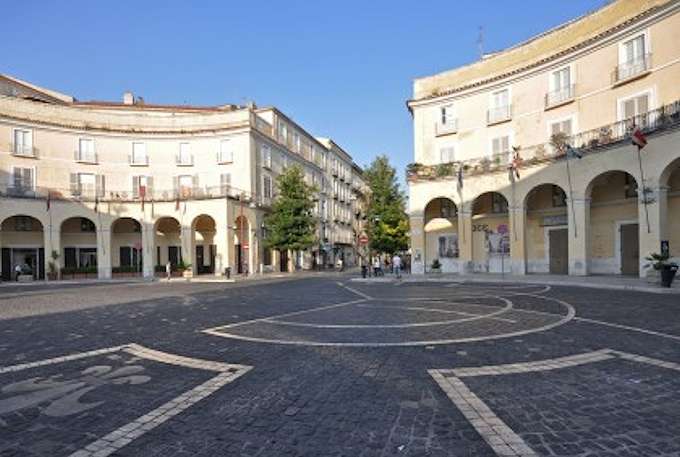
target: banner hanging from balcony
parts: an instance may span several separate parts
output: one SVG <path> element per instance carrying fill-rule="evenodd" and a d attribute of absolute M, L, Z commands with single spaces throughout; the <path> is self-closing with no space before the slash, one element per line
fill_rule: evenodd
<path fill-rule="evenodd" d="M 647 145 L 647 141 L 646 137 L 639 127 L 636 126 L 633 131 L 632 136 L 632 143 L 638 147 L 639 151 Z"/>

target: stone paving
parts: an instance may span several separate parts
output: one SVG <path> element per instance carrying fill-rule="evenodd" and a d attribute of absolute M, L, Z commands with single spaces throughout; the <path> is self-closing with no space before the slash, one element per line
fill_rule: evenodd
<path fill-rule="evenodd" d="M 638 292 L 494 283 L 462 284 L 455 282 L 428 283 L 364 284 L 333 276 L 235 285 L 170 283 L 110 284 L 78 288 L 26 289 L 26 293 L 0 292 L 0 456 L 292 456 L 339 457 L 549 455 L 598 456 L 680 456 L 680 304 L 675 296 Z"/>

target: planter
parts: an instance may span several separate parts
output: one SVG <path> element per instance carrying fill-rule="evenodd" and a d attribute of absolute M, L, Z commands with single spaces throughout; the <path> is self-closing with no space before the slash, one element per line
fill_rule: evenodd
<path fill-rule="evenodd" d="M 664 287 L 670 288 L 676 274 L 678 267 L 676 266 L 667 266 L 660 269 L 661 282 L 661 286 Z"/>
<path fill-rule="evenodd" d="M 47 276 L 48 281 L 54 281 L 58 280 L 58 273 L 54 272 L 55 273 L 49 273 L 48 271 Z"/>
<path fill-rule="evenodd" d="M 182 275 L 183 277 L 188 279 L 193 277 L 193 271 L 190 269 L 182 271 Z"/>
<path fill-rule="evenodd" d="M 30 282 L 34 281 L 33 275 L 23 274 L 19 274 L 18 277 L 18 282 Z"/>

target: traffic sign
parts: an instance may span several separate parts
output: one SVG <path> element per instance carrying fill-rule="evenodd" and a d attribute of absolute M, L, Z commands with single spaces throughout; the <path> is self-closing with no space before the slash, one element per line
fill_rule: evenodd
<path fill-rule="evenodd" d="M 364 234 L 363 234 L 359 236 L 359 240 L 358 240 L 361 245 L 367 245 L 369 241 L 368 236 Z"/>

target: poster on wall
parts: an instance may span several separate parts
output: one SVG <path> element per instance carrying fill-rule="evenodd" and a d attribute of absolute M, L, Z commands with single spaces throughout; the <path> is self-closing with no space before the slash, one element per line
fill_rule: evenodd
<path fill-rule="evenodd" d="M 459 256 L 458 241 L 458 234 L 451 234 L 453 235 L 440 236 L 438 239 L 438 254 L 440 258 L 456 258 Z"/>
<path fill-rule="evenodd" d="M 486 240 L 487 250 L 490 255 L 508 255 L 510 252 L 510 242 L 509 231 L 507 225 L 502 224 L 497 227 L 496 231 L 489 229 L 486 233 Z"/>

